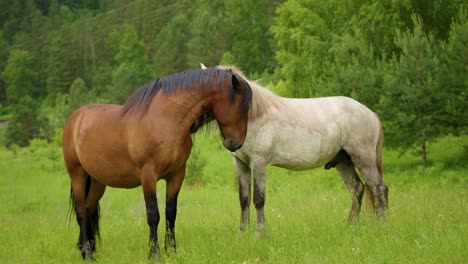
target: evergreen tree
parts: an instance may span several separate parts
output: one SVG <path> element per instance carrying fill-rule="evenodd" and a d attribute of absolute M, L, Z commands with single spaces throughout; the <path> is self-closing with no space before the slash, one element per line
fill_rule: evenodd
<path fill-rule="evenodd" d="M 118 44 L 119 48 L 115 57 L 115 61 L 117 65 L 112 72 L 112 86 L 108 86 L 103 96 L 108 99 L 113 103 L 124 103 L 134 90 L 151 80 L 151 76 L 150 71 L 146 62 L 146 58 L 144 54 L 144 47 L 143 43 L 139 38 L 133 26 L 126 24 L 124 28 Z M 114 38 L 117 33 L 114 33 Z"/>
<path fill-rule="evenodd" d="M 435 43 L 433 36 L 424 34 L 421 22 L 418 18 L 413 17 L 414 25 L 414 31 L 407 31 L 403 33 L 397 32 L 396 45 L 402 50 L 400 58 L 394 57 L 392 70 L 387 77 L 385 97 L 383 101 L 383 105 L 385 109 L 386 129 L 387 138 L 396 143 L 404 150 L 414 146 L 420 146 L 423 167 L 427 165 L 427 160 L 426 145 L 429 140 L 432 140 L 443 133 L 443 128 L 438 121 L 438 110 L 444 106 L 445 102 L 441 97 L 441 91 L 437 85 L 435 69 L 440 63 L 434 53 Z"/>
<path fill-rule="evenodd" d="M 85 83 L 81 78 L 77 78 L 73 83 L 69 91 L 68 100 L 69 114 L 70 114 L 81 106 L 86 105 L 84 104 L 88 103 L 89 97 L 88 99 L 89 92 L 87 87 Z"/>
<path fill-rule="evenodd" d="M 465 11 L 461 9 L 457 18 L 453 21 L 449 35 L 448 41 L 443 43 L 439 50 L 442 63 L 437 68 L 437 77 L 439 84 L 439 91 L 442 95 L 440 99 L 446 102 L 444 106 L 440 110 L 440 117 L 438 122 L 442 123 L 447 133 L 464 134 L 468 133 L 468 113 L 466 110 L 468 99 L 468 69 L 467 65 L 468 59 L 468 22 Z"/>
<path fill-rule="evenodd" d="M 375 111 L 378 107 L 383 83 L 383 77 L 380 70 L 379 61 L 374 58 L 373 50 L 363 39 L 358 32 L 354 36 L 350 34 L 346 34 L 333 44 L 330 50 L 333 55 L 331 59 L 324 64 L 327 69 L 322 76 L 319 94 L 322 96 L 337 96 L 339 95 L 352 97 Z"/>
<path fill-rule="evenodd" d="M 277 42 L 276 59 L 278 63 L 278 74 L 285 82 L 284 86 L 287 88 L 287 95 L 294 97 L 309 97 L 314 96 L 318 93 L 317 88 L 319 83 L 318 78 L 323 72 L 323 63 L 326 59 L 328 55 L 328 43 L 331 39 L 329 24 L 321 13 L 328 8 L 313 0 L 289 0 L 278 7 L 277 12 L 278 15 L 274 24 L 271 29 Z"/>
<path fill-rule="evenodd" d="M 257 1 L 246 1 L 233 0 L 226 2 L 226 26 L 228 34 L 231 34 L 232 43 L 229 54 L 223 55 L 223 59 L 227 60 L 227 56 L 231 56 L 230 63 L 240 67 L 251 76 L 260 76 L 264 71 L 272 72 L 274 66 L 273 43 L 273 37 L 269 29 L 271 18 L 274 13 L 277 3 L 274 1 L 261 0 Z"/>
<path fill-rule="evenodd" d="M 146 62 L 146 58 L 144 52 L 144 47 L 143 43 L 140 39 L 134 27 L 126 23 L 123 28 L 123 32 L 120 39 L 118 52 L 115 56 L 115 60 L 119 65 L 126 64 L 131 67 L 135 69 L 138 75 L 137 78 L 142 81 L 148 78 L 149 74 L 149 70 Z"/>
<path fill-rule="evenodd" d="M 14 107 L 16 105 L 20 102 L 21 98 L 27 95 L 34 97 L 38 95 L 38 90 L 35 84 L 37 77 L 37 73 L 33 70 L 34 59 L 29 52 L 22 50 L 13 50 L 10 55 L 6 66 L 4 70 L 1 74 L 3 81 L 7 84 L 7 88 L 6 93 L 8 103 Z"/>
<path fill-rule="evenodd" d="M 54 98 L 59 94 L 67 93 L 75 76 L 74 71 L 79 65 L 78 61 L 77 50 L 72 47 L 70 40 L 67 41 L 65 37 L 66 32 L 57 32 L 50 36 L 49 45 L 47 49 L 47 54 L 48 61 L 46 70 L 47 74 L 46 84 L 47 86 L 47 93 L 49 97 Z"/>
<path fill-rule="evenodd" d="M 187 42 L 187 63 L 190 68 L 199 68 L 199 63 L 203 63 L 206 65 L 217 65 L 220 61 L 231 40 L 232 34 L 225 31 L 226 27 L 224 23 L 225 2 L 220 0 L 209 1 L 207 0 L 198 0 L 196 7 L 192 15 L 192 20 L 190 24 L 191 39 Z"/>
<path fill-rule="evenodd" d="M 26 51 L 17 50 L 13 50 L 9 57 L 8 62 L 1 76 L 7 85 L 7 99 L 13 114 L 13 116 L 8 125 L 5 136 L 6 145 L 16 144 L 23 146 L 27 145 L 30 139 L 39 136 L 40 123 L 37 116 L 37 89 L 35 85 L 37 74 L 32 68 L 34 58 Z"/>
<path fill-rule="evenodd" d="M 4 32 L 0 30 L 0 47 L 4 47 L 0 50 L 0 70 L 4 69 L 7 63 L 9 54 L 8 53 L 8 44 L 4 36 Z M 0 77 L 0 104 L 5 104 L 6 102 L 6 91 L 7 87 L 5 82 L 2 77 L 1 79 Z"/>
<path fill-rule="evenodd" d="M 31 97 L 32 96 L 26 95 L 21 97 L 18 102 L 14 105 L 13 109 L 14 113 L 11 120 L 8 124 L 5 134 L 5 142 L 7 146 L 14 144 L 21 146 L 27 146 L 30 140 L 40 136 L 40 131 L 41 123 L 37 117 L 38 109 L 38 102 Z"/>
<path fill-rule="evenodd" d="M 190 33 L 188 29 L 189 22 L 184 15 L 179 14 L 174 17 L 160 32 L 155 42 L 156 50 L 154 57 L 154 67 L 157 76 L 163 76 L 185 70 L 188 67 L 186 58 L 187 50 L 186 44 L 190 38 Z"/>
<path fill-rule="evenodd" d="M 376 58 L 380 58 L 399 52 L 394 40 L 395 40 L 397 30 L 405 30 L 411 26 L 411 16 L 412 12 L 411 7 L 411 0 L 391 1 L 361 1 L 355 1 L 359 7 L 353 15 L 349 26 L 357 27 L 361 33 L 361 38 L 375 47 L 374 52 Z"/>

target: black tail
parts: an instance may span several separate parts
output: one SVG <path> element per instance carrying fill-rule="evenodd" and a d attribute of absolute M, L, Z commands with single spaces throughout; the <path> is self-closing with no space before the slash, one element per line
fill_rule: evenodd
<path fill-rule="evenodd" d="M 91 214 L 90 220 L 91 230 L 93 230 L 93 235 L 97 235 L 99 239 L 100 237 L 99 226 L 100 210 L 99 201 L 97 204 L 96 211 Z M 70 192 L 70 202 L 68 213 L 68 221 L 70 221 L 72 213 L 75 212 L 75 200 L 73 190 L 71 187 Z M 91 177 L 85 171 L 86 175 L 85 196 L 86 199 L 88 196 L 91 184 Z"/>

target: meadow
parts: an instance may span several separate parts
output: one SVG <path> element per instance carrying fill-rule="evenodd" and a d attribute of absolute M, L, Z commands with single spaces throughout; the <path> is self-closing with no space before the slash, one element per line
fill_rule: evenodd
<path fill-rule="evenodd" d="M 255 235 L 255 209 L 251 205 L 251 228 L 241 234 L 238 229 L 240 214 L 236 180 L 230 155 L 222 146 L 218 136 L 200 135 L 195 139 L 194 159 L 205 161 L 206 166 L 197 169 L 198 175 L 190 172 L 180 194 L 176 225 L 177 253 L 164 254 L 164 219 L 158 226 L 163 263 L 468 263 L 468 158 L 467 137 L 447 137 L 428 145 L 429 166 L 423 169 L 418 158 L 409 152 L 401 156 L 397 151 L 384 149 L 384 178 L 390 189 L 389 197 L 390 211 L 386 222 L 382 222 L 363 212 L 357 225 L 348 226 L 346 222 L 350 205 L 349 193 L 336 171 L 321 168 L 303 172 L 295 172 L 269 167 L 267 174 L 266 213 L 267 229 L 259 236 Z M 64 169 L 59 145 L 36 142 L 28 148 L 0 149 L 0 263 L 81 263 L 81 256 L 76 247 L 78 228 L 74 216 L 68 219 L 70 182 Z M 130 190 L 108 188 L 101 202 L 101 239 L 95 256 L 99 263 L 148 263 L 148 230 L 141 187 Z M 158 183 L 159 212 L 164 216 L 164 181 Z"/>

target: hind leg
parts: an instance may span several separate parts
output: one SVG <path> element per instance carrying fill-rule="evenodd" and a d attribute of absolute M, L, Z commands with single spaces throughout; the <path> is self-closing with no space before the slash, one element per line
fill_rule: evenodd
<path fill-rule="evenodd" d="M 81 252 L 83 260 L 91 261 L 93 260 L 92 251 L 92 246 L 89 242 L 90 226 L 88 214 L 86 206 L 86 181 L 87 175 L 83 168 L 80 166 L 68 170 L 70 175 L 73 195 L 74 203 L 74 207 L 78 224 L 80 228 L 80 232 L 79 236 L 78 247 Z"/>
<path fill-rule="evenodd" d="M 388 208 L 388 188 L 384 182 L 383 179 L 378 170 L 375 156 L 371 150 L 367 152 L 349 153 L 353 162 L 361 173 L 372 195 L 372 199 L 369 201 L 373 201 L 373 207 L 379 217 L 384 217 Z"/>
<path fill-rule="evenodd" d="M 379 217 L 384 217 L 388 208 L 388 188 L 380 176 L 376 167 L 371 165 L 369 166 L 363 166 L 359 168 L 361 173 L 365 179 L 369 189 L 373 197 L 372 200 L 374 204 L 373 205 L 374 209 Z"/>
<path fill-rule="evenodd" d="M 241 209 L 240 231 L 244 231 L 250 223 L 250 208 L 251 176 L 251 169 L 242 161 L 234 157 L 235 170 L 238 178 L 239 186 L 239 198 Z"/>
<path fill-rule="evenodd" d="M 89 242 L 88 242 L 91 246 L 91 251 L 94 252 L 96 245 L 96 235 L 100 236 L 99 235 L 99 201 L 102 197 L 105 191 L 106 186 L 94 180 L 90 179 L 91 181 L 88 193 L 86 199 L 86 205 L 88 220 L 88 225 L 87 229 Z"/>
<path fill-rule="evenodd" d="M 338 172 L 339 172 L 349 191 L 351 197 L 352 203 L 349 215 L 348 222 L 350 224 L 354 223 L 358 218 L 361 208 L 362 199 L 364 192 L 364 185 L 357 174 L 354 165 L 349 158 L 343 160 L 335 166 Z"/>

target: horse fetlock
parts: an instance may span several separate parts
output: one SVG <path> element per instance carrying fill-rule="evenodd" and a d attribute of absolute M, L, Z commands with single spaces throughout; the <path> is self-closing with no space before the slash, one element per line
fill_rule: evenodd
<path fill-rule="evenodd" d="M 166 232 L 165 241 L 165 248 L 166 252 L 170 249 L 176 250 L 176 243 L 175 236 L 173 231 L 169 232 Z"/>
<path fill-rule="evenodd" d="M 83 260 L 88 261 L 94 261 L 94 259 L 92 255 L 93 250 L 93 246 L 90 241 L 87 241 L 81 248 L 81 252 Z"/>
<path fill-rule="evenodd" d="M 160 254 L 159 247 L 157 241 L 151 241 L 150 244 L 150 249 L 148 258 L 151 260 L 158 261 L 159 263 L 160 259 Z"/>

